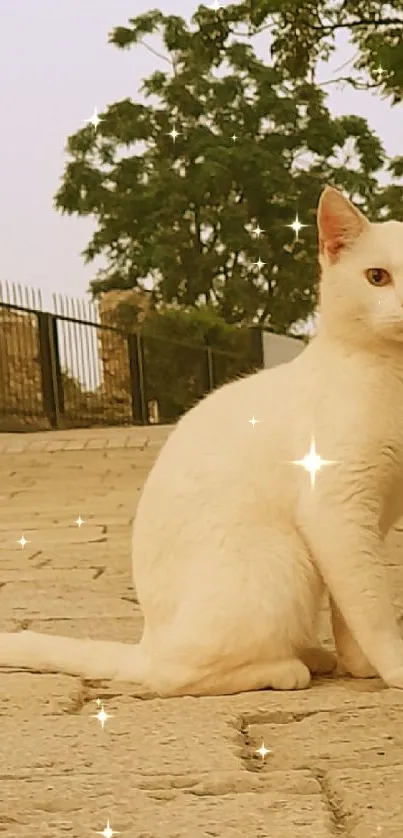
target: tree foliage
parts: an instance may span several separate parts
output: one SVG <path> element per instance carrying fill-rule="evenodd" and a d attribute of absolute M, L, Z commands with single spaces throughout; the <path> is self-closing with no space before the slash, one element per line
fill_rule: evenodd
<path fill-rule="evenodd" d="M 318 59 L 327 59 L 335 49 L 336 36 L 342 30 L 347 30 L 357 53 L 351 67 L 343 76 L 346 81 L 358 89 L 376 88 L 382 94 L 390 96 L 394 105 L 403 100 L 403 0 L 388 2 L 376 0 L 297 0 L 255 0 L 251 7 L 248 2 L 243 4 L 239 19 L 247 22 L 251 33 L 259 29 L 268 29 L 271 41 L 271 55 L 275 66 L 290 78 L 304 78 L 315 69 Z"/>
<path fill-rule="evenodd" d="M 143 341 L 146 398 L 148 402 L 154 400 L 158 401 L 160 421 L 172 421 L 192 406 L 209 390 L 237 377 L 251 372 L 260 366 L 260 353 L 258 348 L 261 338 L 253 329 L 237 327 L 227 324 L 214 307 L 208 304 L 200 308 L 190 307 L 168 307 L 163 304 L 158 309 L 148 313 L 141 325 L 141 334 Z M 120 302 L 114 313 L 116 325 L 128 332 L 136 330 L 136 317 L 129 302 Z"/>
<path fill-rule="evenodd" d="M 145 36 L 160 32 L 172 67 L 166 71 L 157 70 L 142 83 L 147 105 L 127 99 L 108 106 L 96 131 L 90 124 L 68 138 L 69 158 L 55 204 L 64 213 L 95 217 L 98 226 L 84 253 L 88 262 L 102 255 L 107 264 L 90 286 L 95 295 L 113 288 L 141 287 L 145 277 L 153 279 L 153 304 L 174 303 L 185 307 L 211 305 L 229 323 L 268 323 L 276 331 L 286 330 L 313 310 L 316 302 L 316 252 L 315 207 L 324 183 L 340 186 L 367 211 L 388 213 L 402 191 L 387 196 L 378 188 L 377 173 L 386 161 L 381 143 L 362 118 L 355 116 L 332 118 L 326 104 L 325 93 L 306 79 L 306 73 L 287 70 L 295 3 L 259 0 L 252 19 L 244 4 L 229 5 L 217 12 L 200 5 L 189 25 L 180 17 L 155 10 L 131 19 L 128 26 L 115 28 L 109 40 L 119 48 L 139 48 Z M 274 28 L 274 51 L 284 58 L 269 66 L 257 57 L 252 45 L 234 33 L 241 24 L 257 27 L 271 14 Z M 299 6 L 315 20 L 320 3 L 300 2 Z M 305 225 L 297 240 L 289 226 L 297 214 Z M 293 38 L 306 45 L 309 62 L 308 23 Z M 264 231 L 261 237 L 251 231 L 258 226 Z M 174 142 L 172 128 L 179 132 Z"/>

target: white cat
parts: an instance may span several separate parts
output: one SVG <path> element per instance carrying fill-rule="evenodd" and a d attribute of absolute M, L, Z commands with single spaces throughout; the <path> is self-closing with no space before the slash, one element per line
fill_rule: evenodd
<path fill-rule="evenodd" d="M 28 632 L 0 635 L 0 665 L 138 682 L 161 696 L 223 694 L 264 688 L 291 689 L 307 688 L 312 672 L 331 672 L 336 658 L 317 644 L 317 620 L 324 588 L 329 591 L 338 657 L 344 670 L 362 678 L 378 673 L 389 686 L 403 688 L 403 644 L 385 584 L 382 563 L 384 536 L 403 511 L 403 224 L 392 221 L 373 225 L 336 190 L 327 186 L 317 208 L 322 277 L 320 334 L 290 363 L 229 383 L 204 399 L 180 420 L 152 469 L 139 504 L 133 532 L 133 576 L 145 618 L 144 634 L 139 645 L 57 637 Z M 293 463 L 308 454 L 313 439 L 317 455 L 331 462 L 318 471 L 313 488 L 307 470 Z"/>

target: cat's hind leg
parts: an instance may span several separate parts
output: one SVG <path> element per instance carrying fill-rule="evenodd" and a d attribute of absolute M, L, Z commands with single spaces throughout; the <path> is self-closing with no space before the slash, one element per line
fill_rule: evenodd
<path fill-rule="evenodd" d="M 270 689 L 285 691 L 306 689 L 309 685 L 311 678 L 309 669 L 302 661 L 296 658 L 274 662 L 266 661 L 247 663 L 226 670 L 223 666 L 213 667 L 181 666 L 173 665 L 166 659 L 159 669 L 158 674 L 149 684 L 153 692 L 163 697 L 177 697 L 187 695 L 197 696 L 216 695 L 227 695 L 257 690 Z"/>
<path fill-rule="evenodd" d="M 268 688 L 286 690 L 306 688 L 310 682 L 310 672 L 331 672 L 335 665 L 334 656 L 316 646 L 316 629 L 323 585 L 309 554 L 297 532 L 287 525 L 254 524 L 241 530 L 228 526 L 225 539 L 221 539 L 219 547 L 199 545 L 197 554 L 192 557 L 192 573 L 186 577 L 182 589 L 183 600 L 171 624 L 163 631 L 149 633 L 149 646 L 152 650 L 149 685 L 153 692 L 164 696 L 177 695 L 220 695 Z"/>
<path fill-rule="evenodd" d="M 227 671 L 223 670 L 200 673 L 197 679 L 192 680 L 192 670 L 182 674 L 182 682 L 177 681 L 175 685 L 170 685 L 171 690 L 170 695 L 182 695 L 189 694 L 194 695 L 229 694 L 266 689 L 288 691 L 306 689 L 310 684 L 312 674 L 329 674 L 335 670 L 337 663 L 337 658 L 332 652 L 322 647 L 312 647 L 302 650 L 299 657 L 276 661 L 263 661 L 248 663 Z"/>
<path fill-rule="evenodd" d="M 205 695 L 218 694 L 222 695 L 266 689 L 272 689 L 286 691 L 306 689 L 309 685 L 311 678 L 309 669 L 302 661 L 296 658 L 275 662 L 259 662 L 247 664 L 229 671 L 206 674 L 187 686 L 183 685 L 178 694 L 186 694 L 188 689 L 192 695 Z"/>

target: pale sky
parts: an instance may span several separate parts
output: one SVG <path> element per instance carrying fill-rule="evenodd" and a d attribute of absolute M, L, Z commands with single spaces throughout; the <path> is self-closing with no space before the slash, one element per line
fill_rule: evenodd
<path fill-rule="evenodd" d="M 89 283 L 95 274 L 96 265 L 85 266 L 80 254 L 91 236 L 93 224 L 92 220 L 63 216 L 53 210 L 53 199 L 67 160 L 64 151 L 67 136 L 77 131 L 93 113 L 95 107 L 101 112 L 111 103 L 129 97 L 136 101 L 141 80 L 158 68 L 167 68 L 166 63 L 156 58 L 140 45 L 123 52 L 108 43 L 108 34 L 114 26 L 127 24 L 128 19 L 156 7 L 167 13 L 175 13 L 189 19 L 198 5 L 187 0 L 140 0 L 0 0 L 0 111 L 2 118 L 0 137 L 1 185 L 0 202 L 0 278 L 42 289 L 45 306 L 50 307 L 52 291 L 61 292 L 73 297 L 85 297 Z M 391 156 L 402 153 L 403 129 L 402 106 L 391 107 L 389 103 L 370 93 L 336 89 L 334 85 L 328 85 L 329 105 L 333 114 L 354 113 L 366 117 Z M 334 69 L 351 57 L 352 52 L 344 33 L 331 65 L 320 69 L 319 82 L 331 78 Z M 267 41 L 263 34 L 259 43 L 259 53 L 264 57 Z M 147 40 L 158 49 L 158 40 Z"/>

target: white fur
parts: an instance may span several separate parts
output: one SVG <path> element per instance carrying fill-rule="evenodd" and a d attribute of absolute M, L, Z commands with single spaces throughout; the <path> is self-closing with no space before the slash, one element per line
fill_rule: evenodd
<path fill-rule="evenodd" d="M 403 645 L 384 580 L 381 560 L 384 536 L 403 511 L 403 223 L 370 224 L 339 193 L 327 187 L 321 198 L 318 223 L 322 250 L 321 332 L 293 362 L 227 384 L 200 402 L 182 418 L 168 440 L 150 474 L 140 501 L 133 531 L 133 576 L 145 618 L 144 634 L 138 646 L 27 633 L 0 635 L 0 664 L 71 673 L 91 678 L 110 678 L 140 682 L 159 695 L 216 694 L 263 688 L 293 689 L 308 686 L 311 672 L 329 672 L 335 665 L 331 655 L 317 645 L 317 617 L 325 587 L 329 590 L 337 650 L 342 668 L 360 677 L 379 673 L 388 685 L 403 688 Z M 334 462 L 318 471 L 314 489 L 305 470 L 291 461 L 304 459 L 313 438 L 318 455 Z M 330 255 L 328 216 L 342 221 L 346 239 L 337 260 Z M 393 274 L 393 285 L 377 288 L 366 282 L 365 269 L 382 266 Z M 259 420 L 254 429 L 248 420 L 253 416 Z"/>

